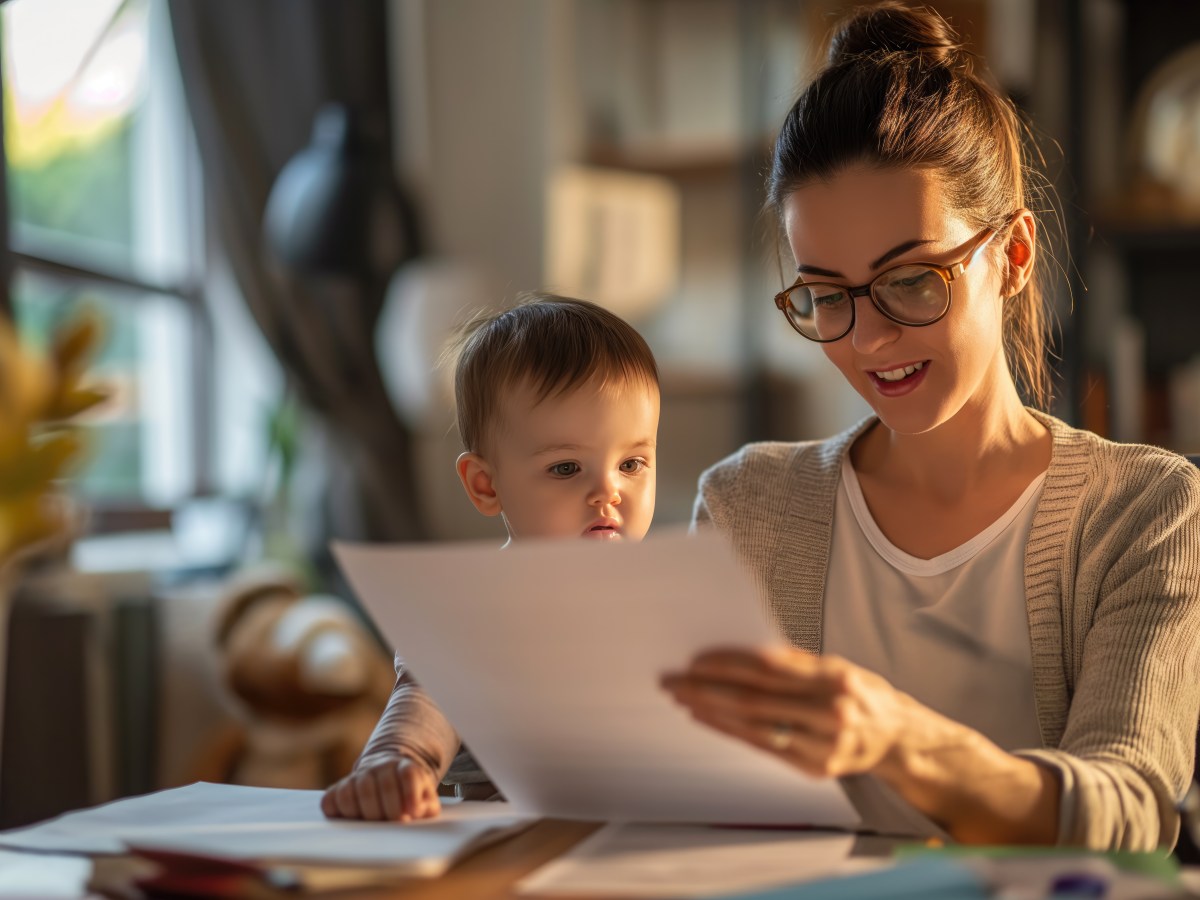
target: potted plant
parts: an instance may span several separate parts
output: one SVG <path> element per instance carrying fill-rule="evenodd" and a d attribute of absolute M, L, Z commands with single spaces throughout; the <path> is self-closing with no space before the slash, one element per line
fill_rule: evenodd
<path fill-rule="evenodd" d="M 87 366 L 101 339 L 100 321 L 92 311 L 81 311 L 58 327 L 47 353 L 40 353 L 22 343 L 11 321 L 0 314 L 0 730 L 2 734 L 9 615 L 12 591 L 24 562 L 41 553 L 64 547 L 77 530 L 81 515 L 63 488 L 63 479 L 84 454 L 85 441 L 75 417 L 104 400 L 107 392 L 87 382 Z"/>

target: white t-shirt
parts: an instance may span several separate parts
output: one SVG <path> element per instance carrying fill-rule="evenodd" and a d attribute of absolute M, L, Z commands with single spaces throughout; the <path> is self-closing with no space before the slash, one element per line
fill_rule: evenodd
<path fill-rule="evenodd" d="M 966 543 L 933 559 L 923 560 L 899 550 L 882 534 L 869 511 L 849 458 L 843 459 L 841 480 L 835 504 L 833 535 L 824 605 L 823 652 L 837 654 L 876 673 L 927 706 L 982 733 L 1006 751 L 1042 747 L 1034 699 L 1031 654 L 1023 577 L 1025 546 L 1045 475 L 1039 475 L 997 521 Z"/>

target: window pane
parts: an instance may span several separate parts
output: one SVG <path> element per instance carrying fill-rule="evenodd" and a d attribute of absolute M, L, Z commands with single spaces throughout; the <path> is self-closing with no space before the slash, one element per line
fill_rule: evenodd
<path fill-rule="evenodd" d="M 56 324 L 81 302 L 94 308 L 106 323 L 106 341 L 92 368 L 116 395 L 88 420 L 90 456 L 80 473 L 78 484 L 83 495 L 96 499 L 142 502 L 157 506 L 168 505 L 193 492 L 193 400 L 190 389 L 191 345 L 189 335 L 194 327 L 187 305 L 180 298 L 134 292 L 105 286 L 85 286 L 22 270 L 14 280 L 13 290 L 19 331 L 24 339 L 44 350 Z"/>
<path fill-rule="evenodd" d="M 14 238 L 18 246 L 87 266 L 133 274 L 144 280 L 166 283 L 181 281 L 186 272 L 187 127 L 163 0 L 11 0 L 3 6 L 5 134 Z"/>

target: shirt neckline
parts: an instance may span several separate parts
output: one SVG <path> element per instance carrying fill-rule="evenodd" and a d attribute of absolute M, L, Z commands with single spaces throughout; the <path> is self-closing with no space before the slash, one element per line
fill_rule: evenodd
<path fill-rule="evenodd" d="M 881 531 L 870 512 L 848 454 L 842 457 L 842 483 L 857 523 L 870 544 L 886 561 L 899 570 L 908 574 L 927 577 L 943 574 L 963 564 L 981 552 L 1011 525 L 1041 488 L 1047 474 L 1045 470 L 1034 478 L 1014 503 L 999 517 L 980 533 L 957 547 L 930 559 L 923 559 L 909 554 L 895 546 Z"/>

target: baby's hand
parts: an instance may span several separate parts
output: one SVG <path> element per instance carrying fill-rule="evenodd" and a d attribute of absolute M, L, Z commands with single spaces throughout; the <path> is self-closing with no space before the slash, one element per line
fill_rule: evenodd
<path fill-rule="evenodd" d="M 387 755 L 372 761 L 365 760 L 354 771 L 327 789 L 321 800 L 321 808 L 326 817 L 335 818 L 400 821 L 405 822 L 438 816 L 441 810 L 435 774 L 423 763 L 407 757 Z"/>

